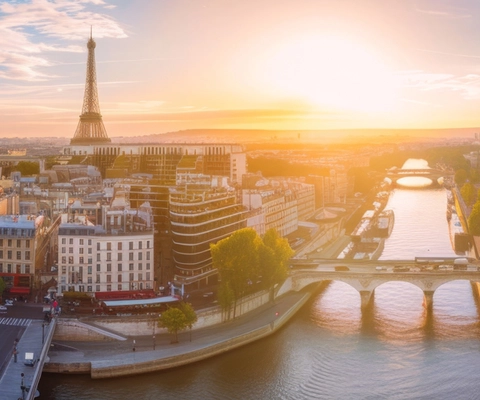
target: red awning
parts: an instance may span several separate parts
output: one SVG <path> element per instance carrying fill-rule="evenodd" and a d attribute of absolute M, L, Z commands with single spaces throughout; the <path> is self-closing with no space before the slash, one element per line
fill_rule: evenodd
<path fill-rule="evenodd" d="M 30 288 L 28 287 L 11 287 L 9 291 L 10 294 L 30 294 Z"/>

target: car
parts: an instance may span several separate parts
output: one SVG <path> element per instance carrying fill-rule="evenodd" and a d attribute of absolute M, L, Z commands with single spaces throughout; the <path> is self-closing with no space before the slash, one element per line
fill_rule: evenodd
<path fill-rule="evenodd" d="M 13 306 L 13 300 L 5 300 L 5 305 L 8 306 Z"/>
<path fill-rule="evenodd" d="M 7 307 L 2 305 L 0 305 L 0 311 L 7 311 Z"/>

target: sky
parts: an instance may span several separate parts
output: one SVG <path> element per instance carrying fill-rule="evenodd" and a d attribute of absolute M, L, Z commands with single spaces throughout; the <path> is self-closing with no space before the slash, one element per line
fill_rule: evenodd
<path fill-rule="evenodd" d="M 374 128 L 389 129 L 459 128 L 480 126 L 480 0 L 108 0 L 0 0 L 0 137 L 73 137 L 82 108 L 86 78 L 87 44 L 91 29 L 95 42 L 97 83 L 101 113 L 109 137 L 149 135 L 187 129 L 259 129 L 314 130 Z"/>

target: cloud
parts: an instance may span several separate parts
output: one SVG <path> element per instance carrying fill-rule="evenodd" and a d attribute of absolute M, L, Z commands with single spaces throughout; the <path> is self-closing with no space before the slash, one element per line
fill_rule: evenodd
<path fill-rule="evenodd" d="M 447 91 L 458 92 L 465 100 L 473 100 L 480 99 L 480 75 L 474 74 L 468 74 L 461 76 L 456 76 L 452 74 L 442 73 L 428 73 L 421 71 L 406 71 L 399 74 L 402 81 L 402 87 L 415 88 L 422 91 Z"/>
<path fill-rule="evenodd" d="M 419 13 L 426 14 L 431 16 L 452 19 L 460 19 L 471 18 L 472 16 L 471 14 L 467 13 L 463 9 L 454 7 L 446 6 L 442 9 L 439 8 L 435 9 L 430 9 L 420 8 L 415 5 L 415 11 Z"/>
<path fill-rule="evenodd" d="M 127 36 L 119 24 L 109 16 L 103 13 L 104 9 L 109 9 L 109 4 L 102 0 L 58 0 L 54 1 L 40 0 L 27 0 L 26 2 L 18 3 L 0 2 L 0 12 L 2 16 L 0 20 L 0 63 L 2 67 L 0 78 L 10 80 L 42 81 L 53 77 L 42 72 L 41 68 L 53 65 L 48 59 L 48 52 L 78 52 L 85 51 L 85 47 L 70 42 L 75 41 L 85 41 L 92 25 L 94 29 L 94 34 L 96 38 L 110 37 L 115 38 L 123 38 Z"/>

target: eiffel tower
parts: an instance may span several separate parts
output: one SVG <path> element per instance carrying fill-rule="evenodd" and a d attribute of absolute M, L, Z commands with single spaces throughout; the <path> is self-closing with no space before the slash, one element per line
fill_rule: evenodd
<path fill-rule="evenodd" d="M 96 80 L 95 55 L 94 51 L 96 44 L 92 37 L 92 30 L 90 38 L 87 43 L 88 53 L 87 69 L 85 90 L 82 111 L 74 136 L 70 141 L 70 145 L 85 145 L 105 143 L 112 142 L 108 136 L 101 117 Z"/>

